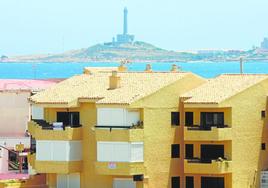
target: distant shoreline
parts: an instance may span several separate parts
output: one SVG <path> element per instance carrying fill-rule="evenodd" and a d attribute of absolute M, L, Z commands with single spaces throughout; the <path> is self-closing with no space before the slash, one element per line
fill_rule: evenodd
<path fill-rule="evenodd" d="M 239 59 L 221 59 L 215 60 L 207 59 L 204 59 L 200 60 L 137 60 L 131 61 L 130 59 L 130 63 L 189 63 L 208 62 L 216 63 L 233 62 L 239 62 Z M 57 61 L 43 61 L 39 60 L 35 61 L 31 60 L 10 60 L 6 61 L 0 61 L 0 63 L 43 63 L 120 63 L 120 60 L 87 60 L 65 61 L 61 60 Z M 268 58 L 247 58 L 243 60 L 245 61 L 243 62 L 249 61 L 253 61 L 268 62 Z"/>

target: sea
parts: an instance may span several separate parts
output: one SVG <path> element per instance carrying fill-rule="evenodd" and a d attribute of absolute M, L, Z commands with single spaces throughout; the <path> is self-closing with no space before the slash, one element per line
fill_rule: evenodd
<path fill-rule="evenodd" d="M 34 63 L 28 63 L 21 62 L 17 63 L 0 63 L 0 79 L 38 79 L 61 78 L 67 78 L 75 75 L 82 74 L 84 67 L 110 67 L 119 66 L 120 63 L 102 62 L 90 62 L 86 63 L 82 62 L 68 63 L 52 63 L 48 62 Z M 155 62 L 151 63 L 153 71 L 169 71 L 174 63 L 175 64 L 180 67 L 182 71 L 192 72 L 206 78 L 212 78 L 218 75 L 226 73 L 240 73 L 240 62 L 175 62 Z M 268 75 L 268 61 L 249 61 L 243 63 L 243 72 L 246 73 L 258 73 L 256 74 L 267 73 Z M 128 70 L 133 71 L 144 71 L 147 63 L 137 62 L 139 63 L 131 63 L 127 64 Z"/>

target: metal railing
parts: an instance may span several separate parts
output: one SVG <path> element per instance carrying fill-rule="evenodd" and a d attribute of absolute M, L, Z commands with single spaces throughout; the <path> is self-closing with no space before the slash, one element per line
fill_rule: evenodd
<path fill-rule="evenodd" d="M 210 131 L 213 127 L 218 128 L 231 128 L 227 125 L 212 125 L 214 126 L 208 125 L 188 125 L 184 127 L 187 127 L 188 130 L 196 130 L 203 131 L 201 130 L 206 131 Z"/>
<path fill-rule="evenodd" d="M 224 157 L 220 157 L 216 159 L 204 158 L 196 158 L 186 159 L 188 163 L 212 163 L 213 160 L 218 161 L 228 161 L 228 159 Z"/>
<path fill-rule="evenodd" d="M 44 120 L 39 120 L 33 119 L 31 120 L 37 124 L 42 127 L 43 130 L 54 130 L 52 129 L 56 127 L 52 126 L 54 125 L 47 122 Z M 64 131 L 66 127 L 77 128 L 82 127 L 82 125 L 80 124 L 78 125 L 63 125 L 62 127 Z"/>
<path fill-rule="evenodd" d="M 112 129 L 132 129 L 133 126 L 110 126 L 100 125 L 96 125 L 95 128 L 109 129 L 111 133 Z"/>

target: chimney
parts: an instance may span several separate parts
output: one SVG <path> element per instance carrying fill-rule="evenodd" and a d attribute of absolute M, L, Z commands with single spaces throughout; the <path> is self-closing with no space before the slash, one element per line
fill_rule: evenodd
<path fill-rule="evenodd" d="M 129 63 L 128 60 L 125 60 L 121 61 L 121 63 L 119 67 L 118 66 L 118 71 L 121 72 L 126 72 L 127 70 L 127 66 L 126 68 L 125 64 Z"/>
<path fill-rule="evenodd" d="M 181 71 L 181 67 L 176 65 L 177 64 L 173 64 L 171 68 L 171 72 L 180 72 Z"/>
<path fill-rule="evenodd" d="M 115 89 L 120 87 L 120 82 L 121 78 L 117 75 L 117 71 L 112 71 L 112 74 L 109 78 L 109 89 Z"/>
<path fill-rule="evenodd" d="M 145 72 L 153 72 L 152 69 L 151 64 L 147 64 L 146 67 Z"/>

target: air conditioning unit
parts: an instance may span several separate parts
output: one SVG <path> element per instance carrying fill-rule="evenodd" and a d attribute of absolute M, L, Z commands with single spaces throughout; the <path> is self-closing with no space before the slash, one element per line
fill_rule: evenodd
<path fill-rule="evenodd" d="M 259 187 L 264 188 L 268 188 L 268 171 L 262 171 L 261 174 L 261 179 L 260 184 L 261 186 Z"/>

